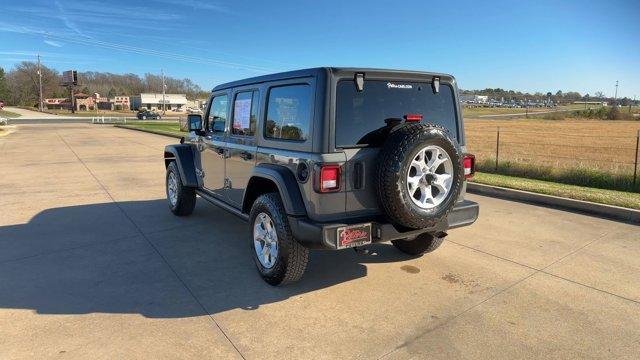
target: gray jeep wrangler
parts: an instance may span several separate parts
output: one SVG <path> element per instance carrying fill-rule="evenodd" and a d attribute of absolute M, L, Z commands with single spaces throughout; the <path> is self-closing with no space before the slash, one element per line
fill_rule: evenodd
<path fill-rule="evenodd" d="M 165 147 L 166 191 L 170 210 L 179 217 L 193 213 L 197 195 L 250 222 L 249 244 L 258 270 L 265 281 L 273 285 L 291 283 L 301 278 L 307 265 L 309 249 L 341 249 L 358 247 L 375 242 L 389 241 L 402 252 L 415 256 L 435 250 L 442 242 L 449 229 L 472 224 L 478 218 L 478 204 L 464 199 L 467 179 L 474 174 L 475 157 L 465 153 L 463 124 L 455 80 L 451 75 L 420 72 L 353 68 L 314 68 L 251 78 L 220 85 L 213 89 L 205 116 L 194 114 L 188 116 L 189 133 L 178 144 Z"/>

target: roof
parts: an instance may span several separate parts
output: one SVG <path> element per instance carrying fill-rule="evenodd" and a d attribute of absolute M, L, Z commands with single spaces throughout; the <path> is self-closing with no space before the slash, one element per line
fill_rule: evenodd
<path fill-rule="evenodd" d="M 437 76 L 454 81 L 454 77 L 448 74 L 429 72 L 402 70 L 387 69 L 365 68 L 331 67 L 318 67 L 284 72 L 249 78 L 221 84 L 215 87 L 212 91 L 216 91 L 228 88 L 259 83 L 288 79 L 304 77 L 316 76 L 322 73 L 332 74 L 336 75 L 342 73 L 354 72 L 373 73 L 377 73 L 386 76 L 397 76 L 401 75 L 408 76 L 417 76 L 428 77 Z"/>

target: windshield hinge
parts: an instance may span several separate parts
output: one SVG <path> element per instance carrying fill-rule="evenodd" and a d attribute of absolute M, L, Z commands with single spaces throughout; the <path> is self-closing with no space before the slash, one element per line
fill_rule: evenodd
<path fill-rule="evenodd" d="M 438 77 L 433 77 L 432 84 L 433 93 L 439 93 L 440 82 L 440 78 Z"/>
<path fill-rule="evenodd" d="M 364 73 L 356 73 L 354 78 L 356 86 L 358 92 L 362 92 L 364 88 Z"/>

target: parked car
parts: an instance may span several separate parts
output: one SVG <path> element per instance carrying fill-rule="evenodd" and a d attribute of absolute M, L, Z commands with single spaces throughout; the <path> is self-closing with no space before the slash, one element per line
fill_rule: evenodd
<path fill-rule="evenodd" d="M 310 249 L 339 250 L 363 246 L 375 242 L 390 241 L 400 251 L 415 257 L 439 248 L 450 229 L 472 224 L 478 217 L 479 205 L 465 198 L 466 180 L 474 174 L 475 156 L 465 153 L 465 138 L 455 79 L 451 75 L 422 72 L 344 68 L 314 68 L 246 79 L 217 86 L 212 93 L 206 115 L 190 114 L 188 118 L 189 133 L 177 144 L 165 147 L 166 191 L 169 208 L 176 216 L 186 216 L 194 211 L 197 195 L 249 222 L 247 243 L 259 274 L 270 285 L 281 285 L 299 280 L 306 269 Z"/>
<path fill-rule="evenodd" d="M 154 111 L 146 110 L 142 110 L 137 112 L 137 119 L 141 120 L 160 119 L 161 119 L 161 115 L 158 113 Z"/>

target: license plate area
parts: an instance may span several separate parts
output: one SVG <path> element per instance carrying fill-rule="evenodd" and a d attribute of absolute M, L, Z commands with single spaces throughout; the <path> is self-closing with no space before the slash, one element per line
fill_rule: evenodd
<path fill-rule="evenodd" d="M 337 229 L 336 246 L 339 249 L 349 248 L 369 244 L 372 242 L 372 226 L 369 222 L 369 224 L 362 224 L 340 227 Z"/>

